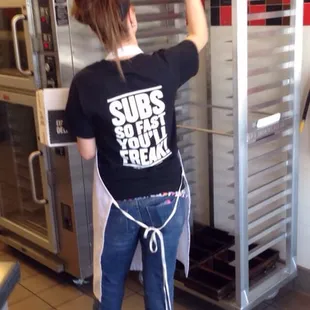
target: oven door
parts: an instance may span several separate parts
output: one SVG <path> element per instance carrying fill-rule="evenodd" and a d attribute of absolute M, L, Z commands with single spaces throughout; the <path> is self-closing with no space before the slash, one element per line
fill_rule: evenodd
<path fill-rule="evenodd" d="M 32 14 L 30 13 L 31 9 L 27 12 L 26 0 L 0 0 L 0 85 L 6 87 L 24 89 L 35 89 L 34 66 L 35 59 L 32 47 L 32 33 L 34 33 Z"/>
<path fill-rule="evenodd" d="M 54 253 L 58 252 L 56 233 L 53 190 L 53 177 L 49 157 L 49 150 L 38 142 L 37 126 L 35 114 L 36 100 L 34 96 L 12 93 L 0 90 L 0 213 L 0 225 L 6 229 L 23 238 L 27 239 L 33 243 Z"/>

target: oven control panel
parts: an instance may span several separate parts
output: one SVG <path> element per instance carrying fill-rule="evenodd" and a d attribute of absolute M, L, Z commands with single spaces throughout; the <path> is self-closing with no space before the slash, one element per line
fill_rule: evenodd
<path fill-rule="evenodd" d="M 46 2 L 46 4 L 41 5 L 39 10 L 40 14 L 40 19 L 42 35 L 42 42 L 44 51 L 53 51 L 54 47 L 53 46 L 53 35 L 51 21 L 50 11 L 49 6 L 49 2 L 47 1 L 40 1 L 42 2 Z"/>
<path fill-rule="evenodd" d="M 38 0 L 39 8 L 39 14 L 41 29 L 41 36 L 43 59 L 44 63 L 43 66 L 43 70 L 46 78 L 44 83 L 44 87 L 50 88 L 54 88 L 58 87 L 57 68 L 57 52 L 55 46 L 55 37 L 53 29 L 54 29 L 52 22 L 53 18 L 51 13 L 50 0 Z"/>
<path fill-rule="evenodd" d="M 55 57 L 53 56 L 45 56 L 45 69 L 47 81 L 47 88 L 56 88 L 58 87 L 57 78 L 57 74 Z"/>

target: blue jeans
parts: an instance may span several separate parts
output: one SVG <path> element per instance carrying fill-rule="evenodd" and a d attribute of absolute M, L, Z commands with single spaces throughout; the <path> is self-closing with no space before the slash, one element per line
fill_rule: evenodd
<path fill-rule="evenodd" d="M 124 293 L 126 279 L 138 241 L 140 241 L 142 248 L 144 292 L 145 310 L 165 310 L 165 302 L 163 288 L 163 279 L 160 246 L 157 253 L 151 253 L 149 246 L 149 239 L 143 239 L 144 229 L 128 219 L 114 206 L 112 206 L 108 220 L 105 235 L 105 243 L 101 261 L 103 273 L 102 278 L 102 300 L 95 305 L 95 309 L 102 310 L 121 310 Z M 141 198 L 130 201 L 119 202 L 120 207 L 136 219 L 150 226 L 160 228 L 171 214 L 177 197 L 153 197 L 151 198 Z M 162 231 L 164 237 L 166 261 L 167 265 L 168 281 L 170 290 L 171 304 L 173 305 L 174 276 L 176 261 L 177 250 L 180 236 L 182 231 L 186 216 L 185 211 L 185 199 L 180 197 L 178 208 L 174 216 Z"/>

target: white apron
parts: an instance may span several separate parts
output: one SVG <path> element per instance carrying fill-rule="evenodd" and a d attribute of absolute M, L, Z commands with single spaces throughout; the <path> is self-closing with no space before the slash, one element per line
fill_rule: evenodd
<path fill-rule="evenodd" d="M 102 274 L 101 257 L 103 252 L 104 246 L 105 231 L 110 211 L 112 204 L 120 210 L 124 216 L 136 223 L 145 230 L 144 238 L 150 237 L 150 249 L 152 253 L 156 253 L 159 245 L 164 250 L 164 242 L 163 235 L 161 231 L 173 217 L 177 209 L 180 195 L 178 195 L 172 213 L 162 227 L 150 227 L 141 222 L 136 220 L 126 212 L 122 210 L 105 185 L 100 175 L 98 165 L 98 157 L 96 157 L 94 173 L 93 194 L 93 227 L 94 237 L 93 246 L 94 250 L 93 261 L 93 281 L 94 293 L 97 299 L 101 302 L 102 288 Z M 182 233 L 180 238 L 177 255 L 177 259 L 182 262 L 185 268 L 185 274 L 188 275 L 189 269 L 190 230 L 190 189 L 186 178 L 182 161 L 180 154 L 179 154 L 182 170 L 182 178 L 179 190 L 181 192 L 183 183 L 185 185 L 186 197 L 186 218 Z M 171 310 L 171 304 L 168 284 L 165 251 L 163 250 L 161 255 L 163 271 L 163 293 L 165 296 L 165 310 Z M 130 270 L 142 271 L 142 257 L 141 246 L 139 242 L 131 266 Z M 118 50 L 119 57 L 128 57 L 137 55 L 143 52 L 136 46 L 127 46 Z M 107 60 L 113 60 L 113 54 L 109 54 Z"/>

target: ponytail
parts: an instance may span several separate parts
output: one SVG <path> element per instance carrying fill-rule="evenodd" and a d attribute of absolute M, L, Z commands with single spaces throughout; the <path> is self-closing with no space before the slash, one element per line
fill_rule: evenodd
<path fill-rule="evenodd" d="M 89 25 L 91 29 L 95 32 L 99 39 L 104 45 L 106 49 L 114 54 L 116 58 L 116 65 L 122 79 L 125 80 L 124 74 L 121 65 L 117 50 L 123 40 L 127 38 L 128 34 L 127 22 L 126 18 L 130 7 L 130 0 L 75 0 L 72 9 L 72 15 L 75 19 L 84 24 Z"/>

